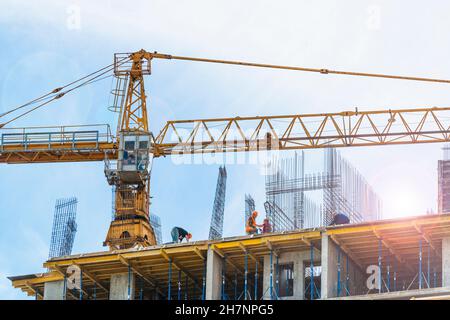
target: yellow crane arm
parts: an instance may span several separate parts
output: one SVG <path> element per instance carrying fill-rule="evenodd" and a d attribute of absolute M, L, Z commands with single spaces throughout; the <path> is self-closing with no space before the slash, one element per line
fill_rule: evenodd
<path fill-rule="evenodd" d="M 295 115 L 265 116 L 203 119 L 168 121 L 153 142 L 152 150 L 154 157 L 184 154 L 277 150 L 309 149 L 364 146 L 446 142 L 450 142 L 450 107 L 433 107 L 431 108 L 367 111 L 347 111 L 335 113 L 326 113 Z M 0 163 L 76 162 L 81 161 L 101 161 L 107 158 L 113 160 L 117 158 L 117 142 L 106 135 L 96 134 L 96 138 L 89 139 L 86 132 L 67 132 L 64 139 L 41 140 L 42 138 L 55 134 L 59 136 L 60 132 L 50 133 L 46 132 L 19 134 L 11 137 L 0 130 Z"/>
<path fill-rule="evenodd" d="M 327 113 L 296 115 L 246 117 L 168 121 L 155 140 L 153 153 L 155 157 L 169 155 L 207 153 L 271 150 L 314 149 L 320 148 L 410 144 L 417 143 L 450 142 L 450 107 L 368 111 L 360 112 L 356 110 L 336 113 Z"/>

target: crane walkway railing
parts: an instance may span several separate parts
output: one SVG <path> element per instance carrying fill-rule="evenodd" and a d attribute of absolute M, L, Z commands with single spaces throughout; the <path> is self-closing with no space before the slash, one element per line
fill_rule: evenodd
<path fill-rule="evenodd" d="M 28 152 L 62 150 L 98 150 L 101 143 L 113 143 L 114 138 L 108 125 L 91 125 L 89 126 L 71 126 L 49 127 L 8 128 L 0 130 L 0 152 Z"/>
<path fill-rule="evenodd" d="M 12 128 L 0 129 L 0 163 L 34 163 L 57 162 L 94 161 L 100 161 L 104 160 L 106 156 L 113 158 L 117 156 L 116 141 L 108 125 L 88 125 L 84 126 L 35 127 L 19 128 Z"/>

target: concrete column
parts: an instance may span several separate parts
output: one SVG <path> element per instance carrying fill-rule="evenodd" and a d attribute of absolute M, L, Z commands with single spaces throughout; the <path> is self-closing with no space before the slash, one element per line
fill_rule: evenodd
<path fill-rule="evenodd" d="M 304 271 L 304 265 L 306 261 L 309 265 L 310 257 L 309 249 L 308 251 L 296 252 L 280 253 L 278 260 L 279 265 L 284 264 L 293 264 L 293 296 L 289 297 L 283 297 L 279 299 L 290 300 L 288 299 L 300 300 L 304 299 L 305 282 Z M 263 290 L 263 300 L 269 300 L 271 296 L 270 289 L 270 255 L 264 257 Z M 276 282 L 277 278 L 276 269 L 276 258 L 274 253 L 273 258 L 273 289 L 276 293 Z M 275 292 L 274 295 L 275 298 Z"/>
<path fill-rule="evenodd" d="M 115 274 L 111 275 L 110 282 L 110 293 L 109 300 L 133 300 L 135 291 L 135 277 L 133 273 L 129 274 L 127 271 L 127 273 Z"/>
<path fill-rule="evenodd" d="M 337 253 L 336 246 L 326 233 L 322 235 L 321 256 L 321 263 L 322 267 L 321 280 L 321 299 L 331 298 L 336 296 L 337 272 Z"/>
<path fill-rule="evenodd" d="M 222 272 L 223 264 L 222 259 L 217 253 L 210 249 L 208 249 L 207 256 L 206 284 L 206 292 L 205 296 L 206 300 L 221 300 L 222 278 Z"/>
<path fill-rule="evenodd" d="M 450 287 L 450 237 L 448 237 L 442 239 L 442 286 L 445 287 Z"/>
<path fill-rule="evenodd" d="M 44 285 L 44 300 L 64 300 L 64 280 L 62 280 L 58 281 L 46 282 Z"/>

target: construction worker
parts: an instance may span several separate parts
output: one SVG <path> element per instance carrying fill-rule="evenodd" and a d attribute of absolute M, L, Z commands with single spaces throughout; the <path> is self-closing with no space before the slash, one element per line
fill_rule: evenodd
<path fill-rule="evenodd" d="M 192 234 L 180 227 L 175 227 L 171 230 L 171 234 L 173 242 L 176 243 L 180 242 L 181 243 L 184 238 L 188 243 L 191 238 L 192 238 Z"/>
<path fill-rule="evenodd" d="M 262 231 L 264 233 L 268 233 L 272 232 L 272 227 L 268 218 L 266 218 L 263 220 L 263 224 Z"/>
<path fill-rule="evenodd" d="M 333 220 L 330 225 L 335 225 L 348 224 L 350 223 L 349 219 L 347 215 L 343 213 L 339 213 L 334 216 Z"/>
<path fill-rule="evenodd" d="M 253 211 L 249 218 L 248 218 L 246 226 L 246 233 L 249 235 L 253 235 L 258 233 L 258 227 L 263 227 L 263 225 L 260 225 L 256 224 L 256 219 L 258 215 L 258 213 L 257 211 Z"/>

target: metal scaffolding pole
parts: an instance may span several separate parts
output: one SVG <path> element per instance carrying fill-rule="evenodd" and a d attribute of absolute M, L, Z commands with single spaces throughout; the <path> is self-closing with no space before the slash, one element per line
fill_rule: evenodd
<path fill-rule="evenodd" d="M 181 300 L 181 269 L 179 269 L 178 274 L 178 287 L 177 296 L 178 300 Z"/>
<path fill-rule="evenodd" d="M 396 259 L 393 259 L 394 275 L 393 281 L 394 291 L 398 290 L 397 289 L 397 275 L 396 266 L 397 264 Z"/>
<path fill-rule="evenodd" d="M 142 282 L 144 282 L 142 278 L 139 278 L 140 282 L 139 280 L 140 287 L 139 296 L 139 300 L 141 300 L 142 302 L 143 298 L 143 289 L 144 283 Z"/>
<path fill-rule="evenodd" d="M 203 276 L 202 283 L 202 300 L 205 300 L 206 288 L 206 260 L 204 260 Z"/>
<path fill-rule="evenodd" d="M 273 300 L 273 250 L 270 250 L 270 280 L 269 284 L 270 296 L 271 300 Z"/>
<path fill-rule="evenodd" d="M 186 273 L 185 278 L 185 300 L 188 300 L 188 277 Z M 196 286 L 194 283 L 194 288 L 195 290 L 195 286 Z"/>
<path fill-rule="evenodd" d="M 248 281 L 247 277 L 248 271 L 248 255 L 246 251 L 245 254 L 245 262 L 244 269 L 245 267 L 244 274 L 244 294 L 245 300 L 248 300 L 247 289 L 247 285 L 248 285 L 247 281 Z"/>
<path fill-rule="evenodd" d="M 434 276 L 433 274 L 434 280 L 434 287 L 437 287 L 437 276 L 436 269 L 434 269 Z"/>
<path fill-rule="evenodd" d="M 224 300 L 226 299 L 225 294 L 226 287 L 225 289 L 226 283 L 226 257 L 221 258 L 223 259 L 222 276 L 222 286 L 221 295 L 221 299 Z"/>
<path fill-rule="evenodd" d="M 422 239 L 419 239 L 419 289 L 422 289 Z"/>
<path fill-rule="evenodd" d="M 379 277 L 379 293 L 382 293 L 382 240 L 380 237 L 379 242 L 378 259 Z"/>
<path fill-rule="evenodd" d="M 277 300 L 280 295 L 280 285 L 279 280 L 280 275 L 279 268 L 279 257 L 277 254 L 276 259 L 276 291 Z"/>
<path fill-rule="evenodd" d="M 258 263 L 259 262 L 255 261 L 255 275 L 254 292 L 254 300 L 257 300 L 258 294 Z"/>
<path fill-rule="evenodd" d="M 66 300 L 67 298 L 67 277 L 65 273 L 64 275 L 63 290 L 63 300 Z"/>
<path fill-rule="evenodd" d="M 349 296 L 350 295 L 349 290 L 349 258 L 347 254 L 346 257 L 346 296 Z"/>
<path fill-rule="evenodd" d="M 386 258 L 387 277 L 387 289 L 389 293 L 390 291 L 390 255 L 388 254 Z"/>
<path fill-rule="evenodd" d="M 312 242 L 310 245 L 310 300 L 314 300 L 314 266 L 313 262 L 314 258 L 314 248 Z"/>
<path fill-rule="evenodd" d="M 83 300 L 83 272 L 81 268 L 80 273 L 80 285 L 79 296 L 79 300 Z"/>
<path fill-rule="evenodd" d="M 341 251 L 339 247 L 338 247 L 337 268 L 337 297 L 340 297 L 341 293 L 341 257 Z"/>
<path fill-rule="evenodd" d="M 238 288 L 237 272 L 235 272 L 234 287 L 234 300 L 237 300 L 238 298 L 237 293 L 238 295 L 238 290 L 237 286 Z"/>
<path fill-rule="evenodd" d="M 173 259 L 169 258 L 169 264 L 168 281 L 168 300 L 171 300 L 171 286 L 172 270 L 172 260 Z"/>
<path fill-rule="evenodd" d="M 430 285 L 430 246 L 428 246 L 427 263 L 427 282 L 428 288 L 432 287 Z"/>
<path fill-rule="evenodd" d="M 128 300 L 131 300 L 131 265 L 128 265 L 128 289 L 127 287 L 128 295 Z"/>

